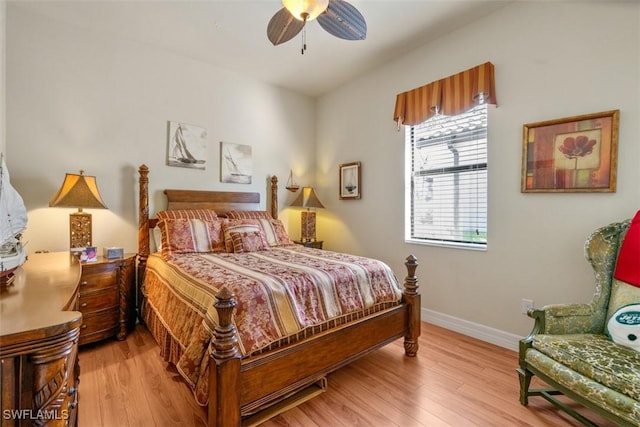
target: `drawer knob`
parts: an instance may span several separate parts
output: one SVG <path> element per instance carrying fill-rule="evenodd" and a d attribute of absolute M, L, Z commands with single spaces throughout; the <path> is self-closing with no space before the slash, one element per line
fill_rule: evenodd
<path fill-rule="evenodd" d="M 88 283 L 87 281 L 83 281 L 79 284 L 82 286 L 86 286 Z"/>
<path fill-rule="evenodd" d="M 86 302 L 81 304 L 81 308 L 83 308 L 87 307 L 87 303 Z"/>
<path fill-rule="evenodd" d="M 87 324 L 82 324 L 81 329 L 86 329 L 87 328 Z"/>

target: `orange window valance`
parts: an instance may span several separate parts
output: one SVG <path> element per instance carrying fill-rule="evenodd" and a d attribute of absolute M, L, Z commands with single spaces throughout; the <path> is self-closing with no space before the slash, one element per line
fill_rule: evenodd
<path fill-rule="evenodd" d="M 456 115 L 468 110 L 479 102 L 480 97 L 485 103 L 496 104 L 496 99 L 494 75 L 494 66 L 490 61 L 473 68 L 397 95 L 394 116 L 394 120 L 400 124 L 411 125 L 419 124 L 437 113 L 448 115 Z"/>

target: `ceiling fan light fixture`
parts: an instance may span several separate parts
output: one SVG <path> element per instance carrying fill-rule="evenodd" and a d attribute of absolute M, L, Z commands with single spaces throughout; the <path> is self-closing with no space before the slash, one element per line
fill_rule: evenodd
<path fill-rule="evenodd" d="M 283 5 L 291 14 L 295 18 L 301 21 L 310 21 L 316 18 L 327 9 L 329 0 L 282 0 Z"/>

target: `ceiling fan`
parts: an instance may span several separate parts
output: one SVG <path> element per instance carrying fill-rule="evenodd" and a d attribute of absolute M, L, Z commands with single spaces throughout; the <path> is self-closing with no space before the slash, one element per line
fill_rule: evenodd
<path fill-rule="evenodd" d="M 283 8 L 272 17 L 267 28 L 267 36 L 274 46 L 281 44 L 290 40 L 302 31 L 302 55 L 306 49 L 305 23 L 317 18 L 321 27 L 331 34 L 339 38 L 347 40 L 365 40 L 367 28 L 364 17 L 354 6 L 343 0 L 282 0 Z"/>

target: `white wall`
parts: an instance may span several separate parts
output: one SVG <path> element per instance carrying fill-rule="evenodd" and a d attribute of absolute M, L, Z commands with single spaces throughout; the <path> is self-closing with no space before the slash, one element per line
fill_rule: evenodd
<path fill-rule="evenodd" d="M 23 197 L 28 210 L 29 222 L 25 237 L 29 251 L 68 249 L 68 215 L 74 209 L 48 208 L 48 202 L 60 185 L 66 172 L 84 171 L 95 176 L 108 210 L 88 210 L 93 216 L 94 246 L 122 246 L 128 251 L 136 251 L 137 221 L 137 167 L 144 162 L 150 167 L 151 213 L 163 204 L 162 188 L 218 189 L 228 191 L 260 191 L 264 205 L 269 175 L 279 175 L 283 189 L 292 164 L 296 169 L 296 175 L 303 183 L 313 177 L 312 152 L 314 144 L 315 104 L 313 99 L 249 79 L 166 51 L 55 22 L 22 10 L 19 5 L 10 3 L 7 8 L 7 147 L 10 152 L 12 181 Z M 166 166 L 168 120 L 203 126 L 208 130 L 207 154 L 208 164 L 206 171 Z M 219 141 L 252 145 L 253 154 L 253 182 L 249 185 L 219 183 Z M 280 191 L 280 205 L 284 206 L 289 195 Z M 292 232 L 300 225 L 292 220 Z"/>
<path fill-rule="evenodd" d="M 549 303 L 589 301 L 594 291 L 592 273 L 583 256 L 583 244 L 588 234 L 598 226 L 630 217 L 640 208 L 640 7 L 639 3 L 586 2 L 517 2 L 441 39 L 427 41 L 423 47 L 320 98 L 318 105 L 318 194 L 327 208 L 319 213 L 318 233 L 329 248 L 374 256 L 390 262 L 395 271 L 404 274 L 402 260 L 409 254 L 415 254 L 421 263 L 418 270 L 425 314 L 435 320 L 485 332 L 505 332 L 508 339 L 529 333 L 533 321 L 520 313 L 521 298 L 532 298 L 538 306 Z M 489 112 L 489 223 L 488 250 L 483 252 L 418 245 L 404 243 L 404 131 L 397 132 L 392 117 L 396 94 L 472 67 L 490 60 L 495 66 L 498 106 Z M 618 187 L 616 194 L 524 194 L 520 192 L 522 124 L 603 111 L 620 108 Z M 338 201 L 338 163 L 362 161 L 362 199 L 358 201 Z"/>

